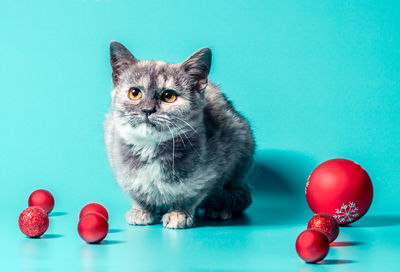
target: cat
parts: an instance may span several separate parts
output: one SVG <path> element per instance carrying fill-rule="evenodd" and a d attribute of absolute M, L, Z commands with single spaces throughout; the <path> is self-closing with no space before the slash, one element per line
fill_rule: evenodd
<path fill-rule="evenodd" d="M 229 219 L 233 213 L 243 212 L 252 202 L 251 189 L 246 178 L 253 163 L 254 148 L 255 144 L 249 124 L 234 108 L 217 86 L 208 81 L 212 54 L 209 48 L 201 48 L 182 63 L 174 64 L 156 60 L 138 60 L 127 48 L 117 41 L 112 41 L 110 45 L 110 57 L 113 87 L 111 94 L 111 108 L 104 123 L 106 148 L 111 167 L 119 184 L 132 200 L 132 207 L 126 214 L 127 223 L 135 225 L 145 225 L 158 223 L 156 214 L 163 213 L 161 220 L 165 228 L 187 228 L 195 226 L 195 214 L 198 209 L 204 209 L 206 216 L 221 219 Z"/>

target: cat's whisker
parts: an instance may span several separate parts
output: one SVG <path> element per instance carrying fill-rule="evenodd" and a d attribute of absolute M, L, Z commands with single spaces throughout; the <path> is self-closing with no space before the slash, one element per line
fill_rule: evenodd
<path fill-rule="evenodd" d="M 184 184 L 182 180 L 177 176 L 176 176 L 175 172 L 174 163 L 174 156 L 175 158 L 174 153 L 175 145 L 174 136 L 170 127 L 166 124 L 170 131 L 172 136 L 173 144 L 173 157 L 172 155 L 173 163 L 173 174 L 174 178 L 178 179 L 178 181 L 182 184 Z M 174 125 L 171 122 L 169 123 L 172 125 Z"/>
<path fill-rule="evenodd" d="M 181 135 L 182 134 L 178 134 L 178 135 L 180 138 L 184 146 L 185 149 L 186 147 L 185 142 L 184 141 Z"/>
<path fill-rule="evenodd" d="M 157 115 L 157 119 L 163 120 L 170 121 L 170 118 L 166 116 L 159 115 L 158 117 Z"/>
<path fill-rule="evenodd" d="M 197 149 L 196 148 L 190 140 L 190 139 L 187 135 L 184 130 L 179 131 L 182 132 L 179 134 L 178 134 L 181 138 L 184 144 L 183 137 L 182 139 L 181 134 L 185 135 L 184 136 L 188 141 L 192 148 L 196 153 L 199 157 L 200 159 L 201 157 L 201 156 Z M 179 127 L 175 124 L 170 121 L 169 120 L 169 124 L 172 126 L 174 126 L 179 130 Z M 187 146 L 184 143 L 185 147 Z"/>
<path fill-rule="evenodd" d="M 160 139 L 157 145 L 156 149 L 157 151 L 162 141 L 163 135 L 163 130 L 161 126 L 161 128 Z"/>
<path fill-rule="evenodd" d="M 186 134 L 184 130 L 183 129 L 179 135 L 181 138 L 182 139 L 181 133 L 182 135 L 183 133 L 183 135 L 189 143 L 192 148 L 196 153 L 199 157 L 200 159 L 201 157 L 201 156 L 199 152 L 198 152 L 196 147 L 195 147 L 190 139 Z M 187 146 L 184 143 L 185 147 Z M 177 126 L 176 126 L 177 128 L 179 127 Z"/>
<path fill-rule="evenodd" d="M 123 126 L 125 125 L 130 124 L 130 120 L 123 120 L 120 125 Z"/>
<path fill-rule="evenodd" d="M 178 132 L 178 134 L 177 134 L 180 138 L 182 143 L 184 146 L 185 149 L 186 147 L 186 145 L 184 140 L 181 135 L 182 134 Z M 177 128 L 179 131 L 179 127 L 175 125 L 175 124 L 170 121 L 165 120 L 166 122 L 170 124 L 174 129 L 174 127 Z M 183 131 L 180 132 L 184 133 Z"/>
<path fill-rule="evenodd" d="M 166 124 L 166 125 L 168 128 L 171 134 L 173 143 L 172 158 L 172 163 L 173 177 L 175 178 L 174 160 L 174 155 L 175 143 L 174 136 L 170 127 Z"/>
<path fill-rule="evenodd" d="M 192 148 L 196 153 L 199 157 L 200 159 L 201 157 L 201 156 L 197 149 L 195 147 L 190 140 L 190 139 L 187 135 L 184 130 L 179 131 L 182 133 L 179 134 L 178 134 L 181 138 L 184 144 L 184 141 L 181 135 L 181 134 L 185 135 L 184 136 L 188 141 Z M 178 130 L 179 128 L 179 127 L 171 122 L 168 122 L 173 126 L 175 126 Z M 184 146 L 186 147 L 185 143 Z"/>
<path fill-rule="evenodd" d="M 186 121 L 180 118 L 175 116 L 175 118 L 179 119 L 178 120 L 182 121 L 189 127 L 197 134 L 199 135 L 200 134 L 196 131 L 198 130 L 196 130 Z"/>
<path fill-rule="evenodd" d="M 199 157 L 200 159 L 201 157 L 201 156 L 197 149 L 196 149 L 192 143 L 189 138 L 186 134 L 186 133 L 182 131 L 182 134 L 185 136 L 192 148 L 196 153 Z"/>

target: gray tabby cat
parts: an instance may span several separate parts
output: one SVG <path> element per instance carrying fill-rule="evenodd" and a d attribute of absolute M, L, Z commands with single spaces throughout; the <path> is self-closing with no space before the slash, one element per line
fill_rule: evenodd
<path fill-rule="evenodd" d="M 227 219 L 234 213 L 244 211 L 251 203 L 250 188 L 246 181 L 247 174 L 252 164 L 254 149 L 253 137 L 248 122 L 239 114 L 216 86 L 207 80 L 211 63 L 211 50 L 203 47 L 182 63 L 172 64 L 159 61 L 138 60 L 119 42 L 110 42 L 110 59 L 113 72 L 112 76 L 113 84 L 111 109 L 106 118 L 105 125 L 105 141 L 110 164 L 119 184 L 132 200 L 132 207 L 126 214 L 126 219 L 129 224 L 144 225 L 156 223 L 156 214 L 164 213 L 161 220 L 163 225 L 168 228 L 187 228 L 193 226 L 195 213 L 198 208 L 205 209 L 205 214 L 213 218 Z"/>

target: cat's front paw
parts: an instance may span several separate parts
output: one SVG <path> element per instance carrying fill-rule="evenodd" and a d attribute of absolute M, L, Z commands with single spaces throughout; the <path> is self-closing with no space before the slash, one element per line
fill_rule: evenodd
<path fill-rule="evenodd" d="M 167 228 L 178 229 L 189 228 L 193 226 L 194 225 L 194 221 L 193 216 L 183 212 L 179 211 L 173 211 L 167 213 L 163 215 L 162 220 L 163 226 Z"/>
<path fill-rule="evenodd" d="M 126 215 L 126 220 L 128 224 L 135 225 L 146 225 L 153 224 L 155 220 L 154 214 L 148 211 L 140 209 L 133 208 L 127 212 Z"/>

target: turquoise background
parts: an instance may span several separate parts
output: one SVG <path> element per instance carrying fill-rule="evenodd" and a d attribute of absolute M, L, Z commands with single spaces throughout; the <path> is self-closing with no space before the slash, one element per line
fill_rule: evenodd
<path fill-rule="evenodd" d="M 80 1 L 16 1 L 2 0 L 0 6 L 0 98 L 1 150 L 0 155 L 2 194 L 1 199 L 3 246 L 0 250 L 3 265 L 7 270 L 46 271 L 62 270 L 71 271 L 291 271 L 338 270 L 342 271 L 377 270 L 384 264 L 389 271 L 398 270 L 400 209 L 399 193 L 400 182 L 400 1 Z M 236 106 L 251 122 L 257 141 L 256 165 L 251 178 L 256 188 L 254 204 L 243 218 L 225 222 L 199 222 L 200 227 L 184 231 L 165 230 L 161 226 L 131 227 L 124 222 L 124 213 L 129 207 L 129 201 L 115 183 L 104 150 L 102 121 L 109 107 L 111 84 L 108 50 L 110 39 L 124 43 L 139 59 L 160 59 L 171 62 L 180 62 L 201 47 L 208 46 L 213 50 L 213 64 L 210 79 L 219 85 Z M 332 247 L 324 265 L 307 265 L 294 252 L 294 240 L 304 228 L 311 214 L 304 199 L 304 187 L 307 177 L 315 166 L 324 161 L 336 157 L 352 159 L 362 165 L 372 177 L 375 191 L 374 201 L 366 217 L 347 229 L 342 227 L 337 246 Z M 16 224 L 19 213 L 26 207 L 30 192 L 39 188 L 49 189 L 56 198 L 55 212 L 51 215 L 49 232 L 41 239 L 27 239 L 20 232 Z M 91 201 L 102 202 L 109 210 L 111 232 L 104 244 L 92 246 L 82 242 L 76 232 L 77 216 L 81 207 Z"/>

